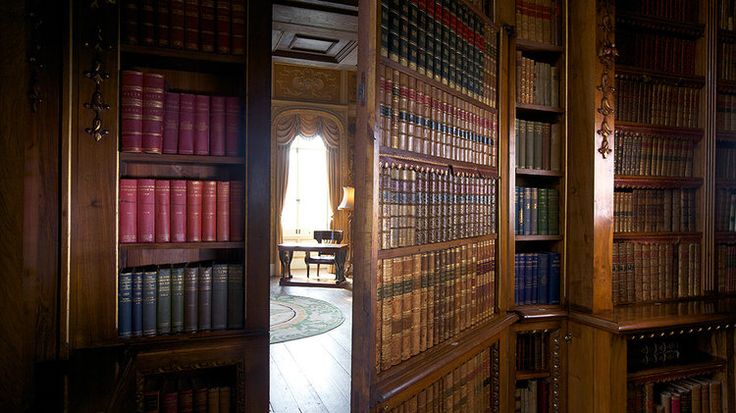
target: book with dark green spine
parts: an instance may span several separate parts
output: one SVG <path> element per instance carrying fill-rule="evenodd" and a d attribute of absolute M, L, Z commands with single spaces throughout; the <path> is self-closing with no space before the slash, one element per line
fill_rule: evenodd
<path fill-rule="evenodd" d="M 156 335 L 156 320 L 157 280 L 157 272 L 149 270 L 143 273 L 143 293 L 142 300 L 143 336 L 151 336 Z"/>
<path fill-rule="evenodd" d="M 212 279 L 212 301 L 211 305 L 212 309 L 212 330 L 218 330 L 227 328 L 227 300 L 228 264 L 213 264 Z"/>
<path fill-rule="evenodd" d="M 543 162 L 542 158 L 543 154 L 543 137 L 542 126 L 543 126 L 541 122 L 534 122 L 533 125 L 534 147 L 534 151 L 532 167 L 535 169 L 543 169 Z"/>
<path fill-rule="evenodd" d="M 550 191 L 549 189 L 540 188 L 538 191 L 538 235 L 549 235 L 549 222 L 548 218 L 549 206 L 549 199 L 548 199 Z"/>
<path fill-rule="evenodd" d="M 171 328 L 173 333 L 178 333 L 184 331 L 184 267 L 178 266 L 180 267 L 174 267 L 171 272 Z"/>
<path fill-rule="evenodd" d="M 211 320 L 212 320 L 211 306 L 212 294 L 212 266 L 202 266 L 200 268 L 198 282 L 198 323 L 199 331 L 210 330 L 212 326 Z"/>
<path fill-rule="evenodd" d="M 243 264 L 228 264 L 228 280 L 227 293 L 228 297 L 227 314 L 227 325 L 229 329 L 241 329 L 244 327 L 245 307 L 244 294 L 245 290 Z"/>
<path fill-rule="evenodd" d="M 538 235 L 538 219 L 539 215 L 538 206 L 538 198 L 539 188 L 531 188 L 530 193 L 530 221 L 531 235 Z"/>
<path fill-rule="evenodd" d="M 198 287 L 198 266 L 187 266 L 184 270 L 184 318 L 184 332 L 196 332 L 198 325 L 197 319 L 198 303 L 198 297 L 197 293 Z"/>
<path fill-rule="evenodd" d="M 554 235 L 559 235 L 559 195 L 557 189 L 550 189 L 548 195 L 548 222 L 549 234 Z"/>
<path fill-rule="evenodd" d="M 157 320 L 157 334 L 167 334 L 171 333 L 171 267 L 165 267 L 158 270 L 158 285 Z"/>

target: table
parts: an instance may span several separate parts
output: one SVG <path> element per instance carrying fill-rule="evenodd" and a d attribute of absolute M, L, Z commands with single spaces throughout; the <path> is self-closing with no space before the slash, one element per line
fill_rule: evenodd
<path fill-rule="evenodd" d="M 336 280 L 335 284 L 339 284 L 345 281 L 344 270 L 345 272 L 345 263 L 349 244 L 338 244 L 318 243 L 283 243 L 277 245 L 281 264 L 281 282 L 292 278 L 290 266 L 294 252 L 298 251 L 324 253 L 335 256 L 335 266 Z"/>

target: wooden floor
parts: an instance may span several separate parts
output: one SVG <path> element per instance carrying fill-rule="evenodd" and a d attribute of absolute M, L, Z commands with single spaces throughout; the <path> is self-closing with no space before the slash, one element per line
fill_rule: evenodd
<path fill-rule="evenodd" d="M 342 325 L 326 333 L 308 338 L 270 345 L 270 411 L 277 413 L 305 412 L 329 412 L 334 413 L 349 412 L 351 353 L 352 305 L 352 293 L 348 290 L 337 288 L 303 287 L 279 287 L 277 278 L 273 277 L 271 284 L 271 292 L 311 297 L 331 302 L 343 312 L 346 320 Z"/>

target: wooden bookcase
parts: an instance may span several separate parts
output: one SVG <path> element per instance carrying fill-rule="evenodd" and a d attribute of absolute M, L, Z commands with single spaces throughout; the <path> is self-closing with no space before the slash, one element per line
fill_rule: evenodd
<path fill-rule="evenodd" d="M 188 387 L 198 380 L 229 388 L 233 411 L 266 411 L 268 404 L 268 277 L 269 259 L 260 246 L 269 244 L 270 110 L 270 51 L 266 37 L 270 31 L 271 3 L 245 1 L 245 55 L 223 54 L 127 43 L 117 23 L 125 24 L 124 4 L 94 2 L 75 5 L 71 15 L 70 47 L 66 57 L 73 63 L 65 75 L 69 83 L 69 137 L 63 144 L 64 183 L 62 209 L 66 217 L 62 230 L 65 235 L 62 278 L 69 294 L 62 294 L 62 349 L 74 364 L 70 394 L 80 396 L 71 402 L 81 410 L 142 410 L 144 393 L 157 381 L 175 389 L 180 375 Z M 118 275 L 123 268 L 143 268 L 212 260 L 239 263 L 244 267 L 244 328 L 125 338 L 118 337 Z M 132 70 L 164 74 L 167 90 L 222 96 L 238 96 L 242 99 L 240 151 L 238 156 L 206 156 L 120 152 L 120 105 L 121 71 Z M 242 182 L 245 189 L 241 203 L 244 214 L 243 241 L 162 243 L 118 243 L 119 221 L 119 180 L 125 178 L 224 180 Z M 112 384 L 88 401 L 80 392 L 96 369 L 106 370 L 111 365 Z"/>

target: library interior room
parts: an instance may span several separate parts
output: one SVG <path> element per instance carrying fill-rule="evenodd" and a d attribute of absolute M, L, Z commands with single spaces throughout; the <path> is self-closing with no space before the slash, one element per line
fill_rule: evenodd
<path fill-rule="evenodd" d="M 736 0 L 2 0 L 0 6 L 0 318 L 0 408 L 1 412 L 546 413 L 736 413 Z"/>

